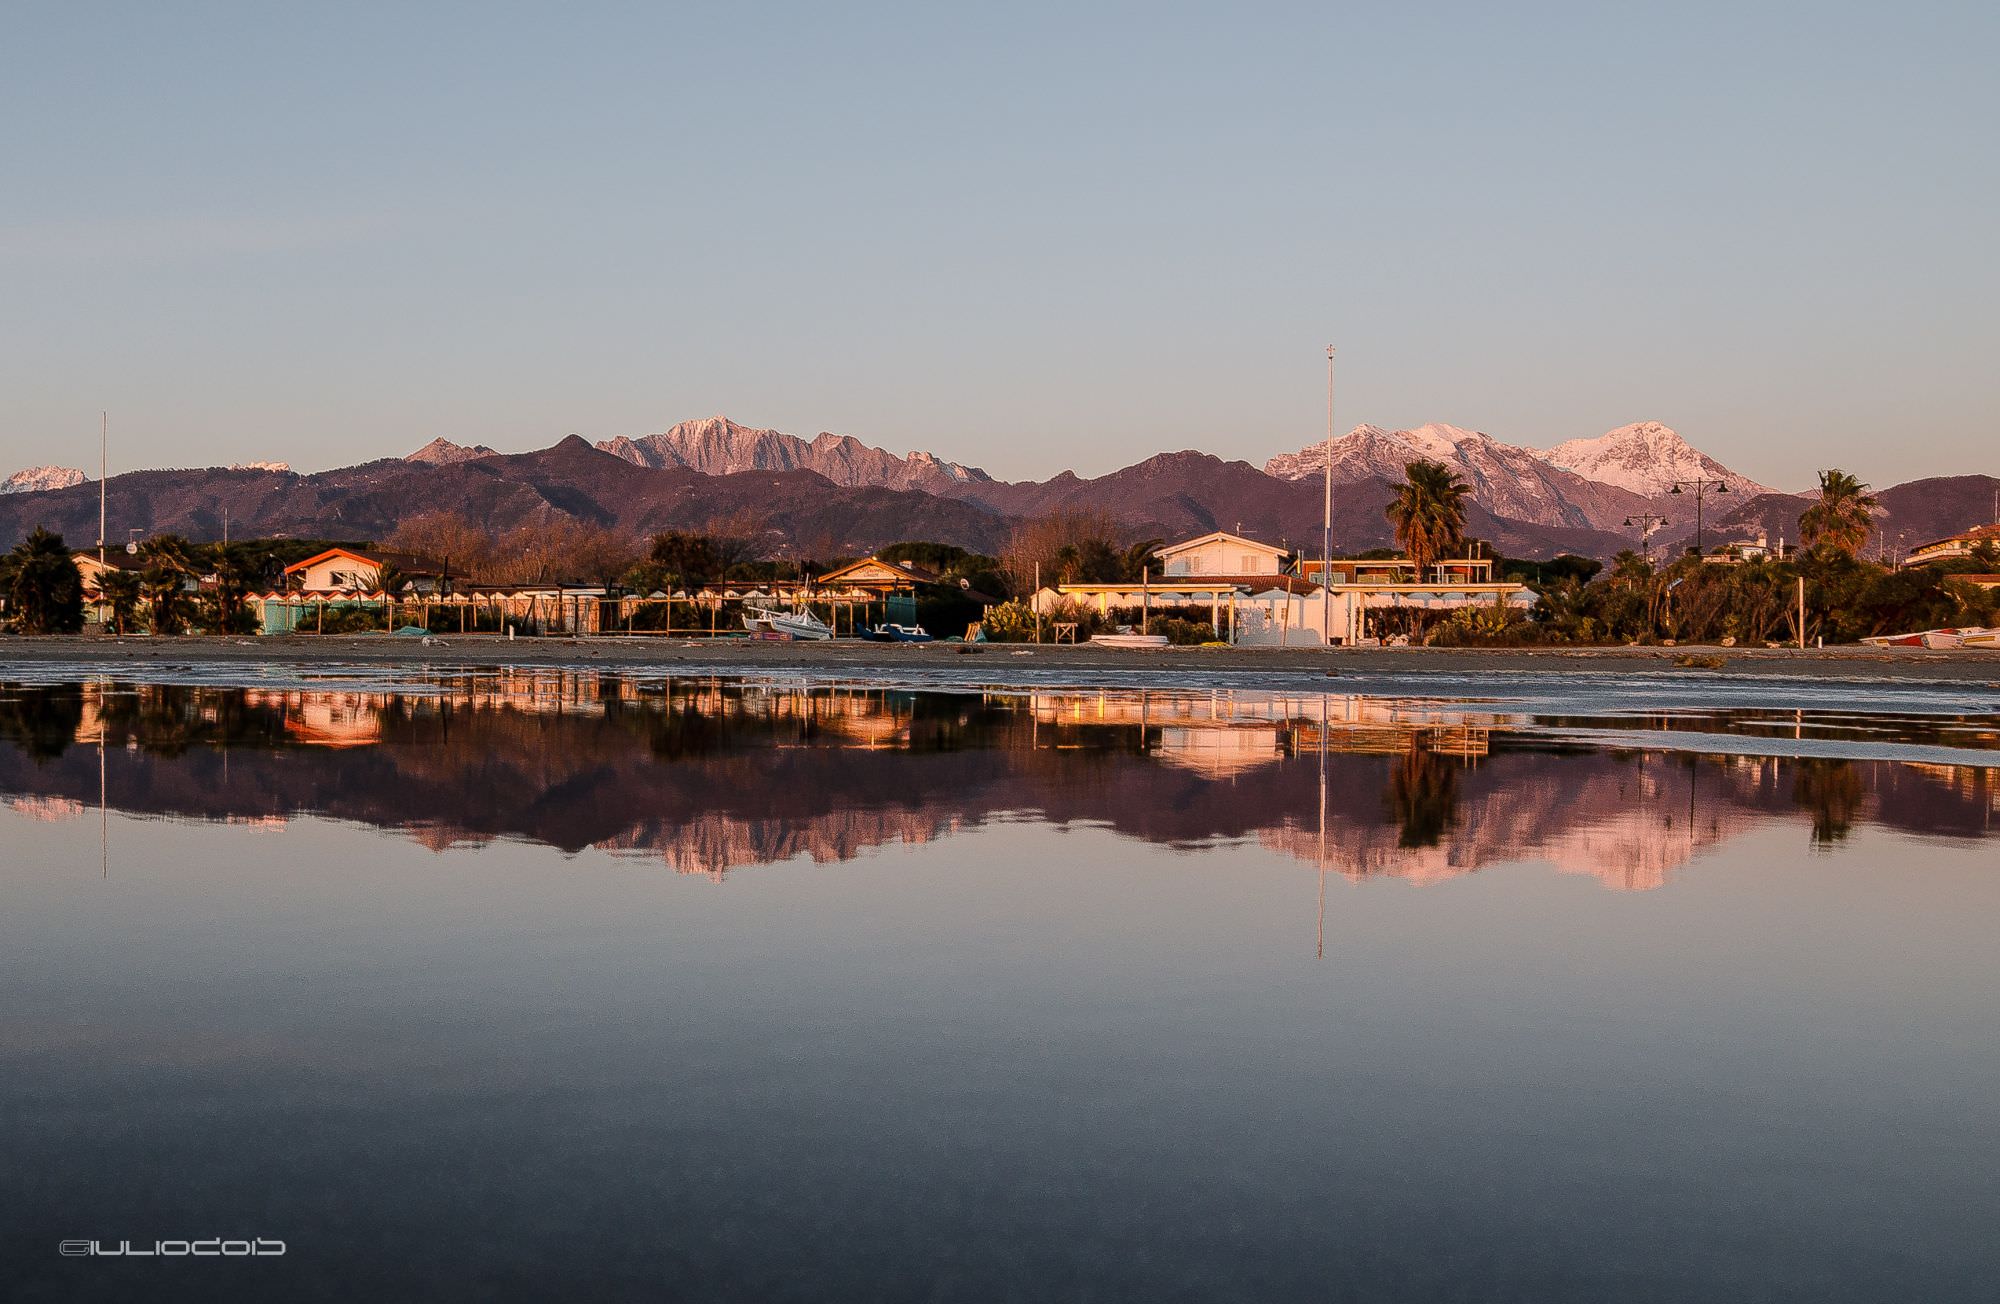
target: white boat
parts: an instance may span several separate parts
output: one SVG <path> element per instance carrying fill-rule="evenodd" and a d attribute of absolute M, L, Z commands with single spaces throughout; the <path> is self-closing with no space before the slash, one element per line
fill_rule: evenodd
<path fill-rule="evenodd" d="M 744 614 L 743 621 L 746 628 L 754 634 L 768 633 L 785 635 L 798 640 L 831 640 L 834 636 L 834 630 L 803 607 L 782 612 L 763 609 L 752 609 Z"/>
<path fill-rule="evenodd" d="M 1964 631 L 1961 640 L 1961 647 L 1976 649 L 2000 649 L 2000 629 L 1981 628 Z"/>
<path fill-rule="evenodd" d="M 1163 635 L 1120 633 L 1118 634 L 1095 634 L 1088 640 L 1089 644 L 1123 648 L 1164 648 L 1168 646 L 1168 639 Z"/>

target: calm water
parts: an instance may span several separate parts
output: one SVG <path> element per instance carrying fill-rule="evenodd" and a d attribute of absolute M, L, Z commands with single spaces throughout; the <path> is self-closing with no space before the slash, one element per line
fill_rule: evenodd
<path fill-rule="evenodd" d="M 0 684 L 0 1292 L 16 1298 L 322 1298 L 1991 1300 L 2000 1274 L 2000 704 L 1972 695 L 1766 708 L 1614 693 L 1584 702 L 1262 692 L 959 691 L 487 671 L 430 678 Z M 284 1257 L 221 1260 L 62 1257 L 63 1240 L 135 1245 L 213 1237 L 282 1239 Z"/>

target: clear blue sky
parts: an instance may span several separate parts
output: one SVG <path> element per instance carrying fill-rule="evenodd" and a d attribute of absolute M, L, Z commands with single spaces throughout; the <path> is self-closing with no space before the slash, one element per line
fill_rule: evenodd
<path fill-rule="evenodd" d="M 408 451 L 436 435 L 512 449 L 653 430 L 712 412 L 802 433 L 842 430 L 899 451 L 922 446 L 1011 478 L 1109 470 L 1157 450 L 1192 446 L 1257 462 L 1320 435 L 1324 344 L 1341 346 L 1340 426 L 1448 421 L 1542 446 L 1641 419 L 1663 420 L 1744 473 L 1789 487 L 1836 463 L 1881 486 L 1925 474 L 1999 470 L 2000 231 L 2000 6 L 1988 3 L 1177 6 L 664 6 L 33 4 L 10 7 L 0 110 L 7 125 L 0 202 L 0 469 L 52 461 L 94 469 L 96 411 L 113 411 L 114 468 L 280 457 L 308 469 Z"/>

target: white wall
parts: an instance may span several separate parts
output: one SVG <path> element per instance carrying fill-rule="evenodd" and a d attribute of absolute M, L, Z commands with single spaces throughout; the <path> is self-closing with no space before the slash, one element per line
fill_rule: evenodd
<path fill-rule="evenodd" d="M 1211 543 L 1163 558 L 1166 576 L 1193 575 L 1280 574 L 1278 555 L 1224 540 Z"/>

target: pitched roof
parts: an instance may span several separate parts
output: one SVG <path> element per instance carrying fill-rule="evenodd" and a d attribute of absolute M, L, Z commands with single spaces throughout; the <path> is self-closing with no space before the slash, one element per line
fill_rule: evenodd
<path fill-rule="evenodd" d="M 320 563 L 342 557 L 379 569 L 390 568 L 409 574 L 443 574 L 445 568 L 441 562 L 417 554 L 388 550 L 377 550 L 366 554 L 342 547 L 335 547 L 285 567 L 285 574 L 298 573 Z"/>
<path fill-rule="evenodd" d="M 1280 546 L 1267 543 L 1227 531 L 1215 531 L 1199 537 L 1163 546 L 1155 550 L 1153 555 L 1163 557 L 1218 542 L 1227 542 L 1231 544 L 1269 553 L 1275 556 L 1284 554 L 1287 550 Z"/>
<path fill-rule="evenodd" d="M 941 574 L 910 561 L 888 561 L 872 554 L 816 577 L 815 583 L 822 585 L 845 580 L 853 573 L 871 567 L 878 567 L 894 573 L 899 577 L 920 584 L 938 584 L 947 582 Z"/>

